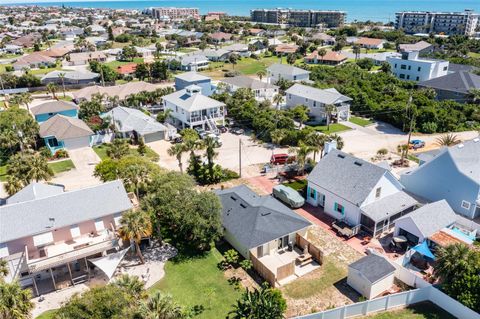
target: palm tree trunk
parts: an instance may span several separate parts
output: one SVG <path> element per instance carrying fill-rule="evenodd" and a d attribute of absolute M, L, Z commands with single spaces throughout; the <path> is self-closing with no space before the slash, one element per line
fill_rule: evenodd
<path fill-rule="evenodd" d="M 183 165 L 181 159 L 178 159 L 178 163 L 179 167 L 181 173 L 183 173 Z"/>
<path fill-rule="evenodd" d="M 136 251 L 137 249 L 137 254 L 142 264 L 146 263 L 145 262 L 144 258 L 141 252 L 140 247 L 137 241 L 135 241 Z"/>

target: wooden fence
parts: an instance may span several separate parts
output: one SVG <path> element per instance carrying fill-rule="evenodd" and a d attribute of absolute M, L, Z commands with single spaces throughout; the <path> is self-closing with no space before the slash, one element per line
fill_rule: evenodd
<path fill-rule="evenodd" d="M 322 250 L 314 245 L 304 237 L 297 233 L 296 236 L 296 244 L 299 248 L 303 250 L 306 245 L 308 248 L 308 252 L 313 258 L 316 261 L 321 265 L 323 264 L 323 254 Z"/>
<path fill-rule="evenodd" d="M 277 275 L 276 280 L 279 281 L 290 276 L 295 274 L 295 262 L 293 259 L 293 261 L 289 263 L 284 265 L 277 268 Z"/>
<path fill-rule="evenodd" d="M 252 254 L 250 254 L 250 258 L 252 262 L 253 266 L 253 267 L 260 275 L 262 277 L 273 287 L 275 287 L 276 282 L 276 278 L 275 274 L 271 271 L 256 257 Z"/>

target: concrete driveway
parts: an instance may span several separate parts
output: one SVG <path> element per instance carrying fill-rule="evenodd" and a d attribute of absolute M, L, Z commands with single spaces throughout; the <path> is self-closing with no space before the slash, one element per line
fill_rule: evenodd
<path fill-rule="evenodd" d="M 65 185 L 66 190 L 71 190 L 78 189 L 100 184 L 101 182 L 99 179 L 93 176 L 95 165 L 99 163 L 100 159 L 90 146 L 68 151 L 70 158 L 75 165 L 75 169 L 56 175 L 52 180 L 52 182 Z"/>

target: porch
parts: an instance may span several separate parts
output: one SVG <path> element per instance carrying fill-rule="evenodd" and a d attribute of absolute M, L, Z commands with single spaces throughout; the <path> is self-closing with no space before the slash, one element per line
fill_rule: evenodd
<path fill-rule="evenodd" d="M 50 151 L 53 156 L 58 150 L 64 149 L 64 146 L 63 141 L 58 141 L 55 137 L 51 136 L 53 137 L 46 137 L 44 138 L 44 142 L 47 147 Z"/>

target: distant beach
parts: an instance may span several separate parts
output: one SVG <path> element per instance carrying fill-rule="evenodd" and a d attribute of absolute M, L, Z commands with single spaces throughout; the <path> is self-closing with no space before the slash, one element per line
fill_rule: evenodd
<path fill-rule="evenodd" d="M 233 1 L 215 0 L 194 0 L 134 1 L 66 1 L 45 2 L 41 1 L 29 2 L 22 2 L 19 0 L 7 0 L 1 2 L 6 5 L 19 5 L 60 6 L 62 5 L 74 7 L 102 8 L 121 9 L 136 9 L 141 10 L 151 7 L 171 6 L 180 7 L 196 7 L 200 9 L 201 14 L 205 14 L 210 11 L 220 11 L 228 13 L 229 15 L 250 16 L 250 9 L 259 8 L 275 8 L 280 7 L 284 8 L 305 9 L 339 10 L 347 12 L 347 19 L 349 22 L 357 20 L 362 21 L 370 20 L 375 21 L 390 22 L 395 20 L 395 12 L 400 11 L 409 11 L 413 10 L 422 11 L 463 11 L 466 9 L 470 9 L 480 12 L 480 0 L 459 0 L 455 1 L 449 0 L 337 0 L 333 1 L 311 0 L 294 1 L 290 0 L 266 0 L 262 1 L 252 0 Z"/>

